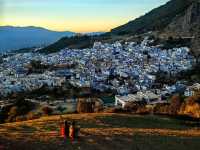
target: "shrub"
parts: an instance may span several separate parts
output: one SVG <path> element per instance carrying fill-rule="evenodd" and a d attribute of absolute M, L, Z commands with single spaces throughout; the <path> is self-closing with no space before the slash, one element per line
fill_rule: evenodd
<path fill-rule="evenodd" d="M 67 109 L 61 106 L 58 106 L 57 109 L 59 111 L 62 113 Z"/>
<path fill-rule="evenodd" d="M 11 107 L 8 113 L 8 118 L 7 116 L 6 122 L 14 122 L 15 121 L 18 114 L 18 107 L 16 106 L 12 106 L 14 107 Z"/>
<path fill-rule="evenodd" d="M 181 97 L 179 95 L 175 95 L 171 98 L 171 102 L 169 108 L 169 114 L 172 115 L 177 115 L 180 110 L 182 102 Z"/>
<path fill-rule="evenodd" d="M 139 107 L 136 112 L 137 114 L 141 114 L 146 115 L 144 114 L 149 114 L 153 111 L 152 110 L 151 108 L 143 107 Z"/>
<path fill-rule="evenodd" d="M 157 114 L 168 114 L 169 112 L 169 104 L 156 104 L 156 105 L 153 110 L 154 113 Z"/>
<path fill-rule="evenodd" d="M 22 121 L 26 121 L 27 119 L 27 117 L 25 116 L 17 116 L 16 119 L 17 122 Z"/>
<path fill-rule="evenodd" d="M 44 115 L 51 115 L 53 113 L 53 109 L 49 107 L 45 106 L 47 107 L 43 107 L 42 110 Z"/>
<path fill-rule="evenodd" d="M 40 116 L 42 115 L 38 114 L 32 112 L 29 112 L 26 116 L 27 120 L 31 120 L 40 118 Z"/>
<path fill-rule="evenodd" d="M 16 106 L 12 106 L 14 107 L 11 107 L 9 112 L 8 115 L 11 116 L 16 116 L 18 113 L 18 107 Z"/>

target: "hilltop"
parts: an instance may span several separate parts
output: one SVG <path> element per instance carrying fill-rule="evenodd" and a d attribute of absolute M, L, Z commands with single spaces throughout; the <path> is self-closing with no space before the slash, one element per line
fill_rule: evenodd
<path fill-rule="evenodd" d="M 140 149 L 147 150 L 155 150 L 166 149 L 175 150 L 179 149 L 186 150 L 188 149 L 193 150 L 200 148 L 199 140 L 200 138 L 200 130 L 194 126 L 197 126 L 194 121 L 185 121 L 173 118 L 154 116 L 143 116 L 128 114 L 99 113 L 97 114 L 75 114 L 63 115 L 63 118 L 69 121 L 72 120 L 76 120 L 81 129 L 80 140 L 76 143 L 71 145 L 69 141 L 65 141 L 59 136 L 60 116 L 56 116 L 44 117 L 40 119 L 23 122 L 9 123 L 0 125 L 0 147 L 9 150 L 15 148 L 15 150 L 36 150 L 39 146 L 41 150 L 52 150 L 59 149 L 57 150 L 67 149 L 72 150 L 76 149 L 91 150 L 106 150 L 113 149 L 117 150 L 121 149 L 132 150 L 136 150 Z"/>

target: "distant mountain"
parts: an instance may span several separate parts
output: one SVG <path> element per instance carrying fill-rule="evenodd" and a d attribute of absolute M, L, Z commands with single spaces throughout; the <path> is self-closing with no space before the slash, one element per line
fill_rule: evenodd
<path fill-rule="evenodd" d="M 64 37 L 70 37 L 76 34 L 72 32 L 58 32 L 49 30 L 44 28 L 31 26 L 27 27 L 22 27 L 4 26 L 0 26 L 0 52 L 5 51 L 15 50 L 18 49 L 34 47 L 42 46 L 46 46 L 55 42 L 61 38 Z"/>

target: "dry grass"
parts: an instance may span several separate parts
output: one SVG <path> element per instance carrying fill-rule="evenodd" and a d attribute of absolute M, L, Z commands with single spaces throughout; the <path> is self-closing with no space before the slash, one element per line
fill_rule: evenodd
<path fill-rule="evenodd" d="M 8 123 L 0 125 L 0 149 L 13 149 L 14 146 L 16 150 L 24 150 L 28 149 L 29 150 L 33 149 L 36 150 L 40 149 L 44 150 L 49 149 L 67 149 L 71 150 L 78 149 L 90 150 L 111 149 L 129 150 L 140 149 L 154 149 L 158 148 L 163 149 L 163 148 L 167 149 L 170 147 L 165 147 L 169 144 L 174 145 L 170 149 L 190 148 L 191 150 L 194 145 L 198 149 L 200 145 L 197 141 L 199 141 L 200 137 L 200 132 L 199 128 L 186 125 L 179 121 L 173 119 L 148 116 L 137 116 L 129 114 L 116 114 L 103 113 L 99 114 L 77 114 L 63 115 L 63 118 L 67 120 L 76 120 L 81 127 L 81 133 L 79 142 L 71 145 L 69 141 L 65 141 L 60 137 L 59 132 L 59 128 L 60 116 L 43 117 L 43 118 L 31 121 L 27 121 L 14 123 Z M 156 125 L 160 123 L 160 126 Z M 185 145 L 185 142 L 189 144 Z M 154 144 L 158 144 L 154 146 Z"/>

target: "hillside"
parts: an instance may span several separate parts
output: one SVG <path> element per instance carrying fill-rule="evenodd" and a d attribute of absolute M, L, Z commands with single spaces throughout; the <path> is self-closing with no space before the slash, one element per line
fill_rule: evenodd
<path fill-rule="evenodd" d="M 103 40 L 111 38 L 105 34 L 101 35 L 97 35 L 91 36 L 85 35 L 81 36 L 67 37 L 62 38 L 56 42 L 48 46 L 41 50 L 40 51 L 44 53 L 51 53 L 56 52 L 62 49 L 67 47 L 69 48 L 73 48 L 78 49 L 87 48 L 91 47 L 96 40 Z"/>
<path fill-rule="evenodd" d="M 61 49 L 66 47 L 75 48 L 83 48 L 88 47 L 92 45 L 93 41 L 109 41 L 113 39 L 123 39 L 136 35 L 140 35 L 147 32 L 152 31 L 155 36 L 161 38 L 165 40 L 171 36 L 175 38 L 184 37 L 193 37 L 190 45 L 194 53 L 198 55 L 200 52 L 200 39 L 199 35 L 200 31 L 200 4 L 199 0 L 171 0 L 164 5 L 154 9 L 148 13 L 126 24 L 113 29 L 109 32 L 104 34 L 99 37 L 97 36 L 91 40 L 91 38 L 84 38 L 84 42 L 82 37 L 75 38 L 76 40 L 69 38 L 64 38 L 44 49 L 45 52 L 57 51 Z M 85 44 L 83 45 L 83 41 Z"/>
<path fill-rule="evenodd" d="M 191 4 L 187 9 L 182 16 L 175 17 L 171 23 L 160 33 L 160 36 L 166 36 L 166 34 L 169 38 L 169 36 L 176 37 L 190 37 L 192 38 L 192 42 L 191 47 L 193 52 L 197 55 L 199 55 L 200 53 L 200 15 L 200 1 L 197 0 Z"/>
<path fill-rule="evenodd" d="M 116 28 L 111 31 L 113 34 L 117 34 L 121 35 L 126 34 L 139 34 L 151 31 L 156 32 L 156 36 L 162 38 L 166 39 L 170 37 L 177 38 L 181 37 L 184 38 L 191 38 L 191 50 L 195 53 L 193 54 L 199 55 L 200 53 L 200 39 L 199 35 L 200 31 L 200 1 L 198 0 L 172 0 L 170 1 L 164 5 L 152 10 L 152 11 L 126 24 Z"/>
<path fill-rule="evenodd" d="M 175 17 L 180 16 L 182 15 L 187 8 L 191 5 L 192 1 L 190 0 L 172 0 L 170 1 L 164 5 L 154 9 L 148 13 L 124 25 L 123 25 L 111 30 L 112 33 L 115 34 L 138 34 L 150 31 L 161 30 L 163 30 L 166 26 L 172 22 Z"/>
<path fill-rule="evenodd" d="M 66 36 L 69 37 L 74 35 L 76 33 L 70 32 L 59 32 L 48 30 L 44 28 L 36 27 L 22 27 L 4 26 L 0 26 L 0 37 L 1 35 L 0 42 L 0 52 L 12 50 L 16 50 L 18 49 L 35 47 L 42 46 L 46 46 L 55 42 L 61 38 Z"/>
<path fill-rule="evenodd" d="M 169 35 L 175 36 L 190 37 L 195 35 L 199 33 L 198 32 L 200 28 L 200 1 L 196 0 L 196 2 L 194 2 L 188 7 L 187 8 L 182 15 L 175 16 L 174 18 L 166 28 L 165 27 L 163 32 Z"/>
<path fill-rule="evenodd" d="M 120 150 L 124 149 L 129 150 L 136 150 L 140 149 L 145 150 L 158 150 L 162 149 L 169 150 L 175 150 L 179 149 L 184 150 L 195 150 L 200 148 L 199 139 L 200 141 L 200 130 L 194 126 L 199 126 L 193 121 L 185 121 L 173 118 L 154 116 L 142 116 L 127 114 L 116 114 L 101 113 L 97 114 L 75 114 L 63 115 L 63 118 L 69 121 L 75 120 L 80 127 L 80 138 L 77 143 L 71 144 L 69 140 L 64 141 L 59 135 L 59 130 L 60 116 L 43 117 L 41 119 L 23 122 L 13 123 L 9 123 L 0 125 L 0 149 L 11 150 L 13 149 L 18 150 L 38 150 L 38 148 L 41 150 L 62 150 L 66 149 L 71 150 L 79 149 L 86 150 Z"/>

